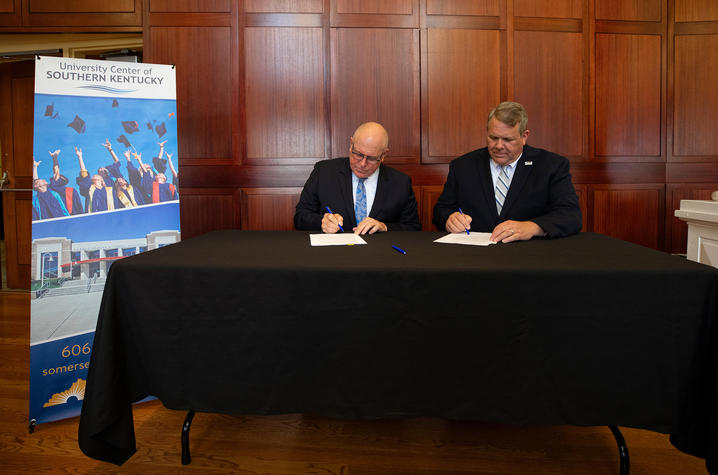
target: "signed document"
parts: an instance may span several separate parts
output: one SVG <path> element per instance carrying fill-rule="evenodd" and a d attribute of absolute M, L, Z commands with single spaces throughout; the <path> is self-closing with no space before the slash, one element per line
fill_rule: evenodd
<path fill-rule="evenodd" d="M 489 239 L 492 233 L 486 233 L 472 232 L 468 235 L 463 232 L 461 233 L 452 233 L 433 241 L 438 243 L 459 244 L 481 246 L 487 246 L 495 243 Z"/>
<path fill-rule="evenodd" d="M 321 233 L 323 234 L 310 234 L 310 240 L 311 246 L 321 246 L 344 245 L 354 245 L 367 244 L 365 240 L 358 235 L 353 233 L 345 233 L 327 234 Z"/>

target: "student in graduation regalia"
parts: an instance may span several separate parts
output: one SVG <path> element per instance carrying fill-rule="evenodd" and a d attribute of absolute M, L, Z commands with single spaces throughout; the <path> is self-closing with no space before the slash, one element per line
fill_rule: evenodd
<path fill-rule="evenodd" d="M 171 160 L 172 155 L 167 153 L 167 162 L 173 175 L 173 183 L 167 183 L 167 179 L 164 170 L 157 173 L 153 173 L 150 164 L 141 164 L 141 154 L 134 154 L 140 163 L 141 187 L 146 194 L 149 195 L 151 203 L 159 203 L 178 199 L 178 195 L 176 185 L 178 179 L 178 175 Z M 162 141 L 161 145 L 165 144 Z"/>
<path fill-rule="evenodd" d="M 48 181 L 49 188 L 60 195 L 66 208 L 70 215 L 84 214 L 84 208 L 81 201 L 80 195 L 75 187 L 67 186 L 69 182 L 68 178 L 61 174 L 60 170 L 58 157 L 60 153 L 59 148 L 53 152 L 48 152 L 53 160 L 53 175 Z"/>
<path fill-rule="evenodd" d="M 83 161 L 82 150 L 75 147 L 75 152 L 78 158 L 80 169 L 80 174 L 76 180 L 80 188 L 80 193 L 85 199 L 85 209 L 87 213 L 90 213 L 115 209 L 115 200 L 114 191 L 111 185 L 107 186 L 103 177 L 99 174 L 90 176 Z"/>
<path fill-rule="evenodd" d="M 140 206 L 145 204 L 143 193 L 126 181 L 122 176 L 116 179 L 114 187 L 115 199 L 115 208 L 128 208 Z"/>
<path fill-rule="evenodd" d="M 33 156 L 33 179 L 32 218 L 34 220 L 45 219 L 65 216 L 69 216 L 69 212 L 65 206 L 61 197 L 57 192 L 49 189 L 47 181 L 38 177 L 37 169 L 41 161 L 35 161 Z"/>

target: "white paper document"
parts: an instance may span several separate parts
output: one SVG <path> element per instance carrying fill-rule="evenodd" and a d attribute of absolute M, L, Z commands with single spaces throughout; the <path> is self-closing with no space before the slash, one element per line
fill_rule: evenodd
<path fill-rule="evenodd" d="M 367 244 L 365 240 L 358 235 L 353 233 L 345 233 L 327 234 L 321 233 L 323 234 L 310 234 L 310 238 L 311 246 L 321 246 Z"/>
<path fill-rule="evenodd" d="M 463 233 L 451 233 L 434 241 L 434 242 L 452 244 L 459 244 L 481 246 L 487 246 L 495 243 L 490 240 L 491 233 L 486 233 L 472 232 L 468 235 L 462 232 Z"/>

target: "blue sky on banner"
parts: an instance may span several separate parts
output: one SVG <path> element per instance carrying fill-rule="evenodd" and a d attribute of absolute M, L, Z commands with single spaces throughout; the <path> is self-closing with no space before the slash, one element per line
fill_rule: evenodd
<path fill-rule="evenodd" d="M 38 168 L 39 178 L 48 179 L 52 174 L 52 159 L 48 152 L 60 149 L 59 162 L 61 173 L 69 179 L 71 186 L 75 186 L 75 179 L 79 174 L 80 169 L 74 147 L 81 149 L 86 168 L 90 174 L 96 174 L 98 168 L 112 164 L 113 160 L 107 149 L 102 145 L 108 138 L 117 156 L 122 162 L 122 173 L 126 177 L 124 150 L 136 151 L 141 154 L 143 163 L 152 164 L 152 159 L 159 152 L 159 142 L 167 140 L 165 151 L 172 155 L 173 164 L 178 168 L 177 151 L 176 101 L 165 99 L 139 99 L 116 97 L 97 97 L 36 94 L 34 112 L 34 159 L 41 162 Z M 129 148 L 117 140 L 123 134 L 135 149 Z M 84 123 L 84 127 L 70 127 L 77 115 Z M 130 127 L 132 134 L 123 126 L 123 122 L 136 122 L 136 127 Z M 132 157 L 133 163 L 137 167 L 137 161 Z M 166 131 L 163 135 L 162 123 Z"/>

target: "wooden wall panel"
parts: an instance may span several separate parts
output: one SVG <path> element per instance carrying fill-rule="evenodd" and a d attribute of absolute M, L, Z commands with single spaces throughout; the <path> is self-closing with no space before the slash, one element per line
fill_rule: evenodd
<path fill-rule="evenodd" d="M 430 185 L 421 187 L 421 194 L 422 210 L 420 215 L 420 219 L 422 224 L 422 231 L 438 231 L 438 228 L 433 223 L 433 210 L 436 203 L 443 190 L 443 185 Z"/>
<path fill-rule="evenodd" d="M 718 89 L 713 85 L 718 84 L 718 60 L 712 59 L 715 55 L 707 53 L 718 51 L 718 35 L 705 35 L 675 36 L 675 74 L 673 148 L 674 159 L 681 156 L 718 157 L 718 135 L 716 131 L 716 116 L 715 112 L 718 108 Z"/>
<path fill-rule="evenodd" d="M 426 11 L 427 15 L 457 15 L 480 16 L 500 16 L 499 0 L 426 0 Z"/>
<path fill-rule="evenodd" d="M 425 126 L 424 162 L 447 162 L 459 155 L 484 146 L 486 142 L 486 118 L 491 109 L 500 102 L 500 71 L 496 66 L 500 64 L 499 31 L 460 29 L 428 29 L 425 99 L 424 109 L 426 113 Z"/>
<path fill-rule="evenodd" d="M 249 230 L 275 230 L 288 231 L 294 229 L 293 218 L 302 188 L 243 188 L 241 192 L 242 210 L 242 229 Z"/>
<path fill-rule="evenodd" d="M 246 73 L 245 98 L 247 119 L 247 159 L 278 158 L 312 158 L 311 162 L 325 158 L 325 123 L 324 56 L 323 31 L 319 28 L 245 28 L 245 69 Z"/>
<path fill-rule="evenodd" d="M 394 0 L 390 1 L 378 0 L 334 0 L 336 4 L 336 11 L 340 14 L 368 14 L 389 15 L 393 14 L 410 15 L 414 12 L 415 0 Z"/>
<path fill-rule="evenodd" d="M 209 159 L 221 159 L 230 160 L 232 156 L 232 92 L 233 88 L 231 70 L 231 29 L 226 27 L 150 27 L 150 56 L 153 63 L 175 64 L 177 68 L 177 89 L 179 152 L 180 159 L 186 164 L 199 160 L 201 164 Z"/>
<path fill-rule="evenodd" d="M 29 13 L 84 13 L 107 12 L 132 12 L 135 8 L 135 0 L 105 0 L 101 1 L 93 0 L 27 0 L 29 5 Z"/>
<path fill-rule="evenodd" d="M 152 13 L 167 12 L 231 12 L 231 0 L 144 0 L 149 2 L 149 10 Z"/>
<path fill-rule="evenodd" d="M 330 12 L 330 26 L 335 27 L 394 28 L 419 28 L 419 0 L 397 0 L 393 1 L 375 0 L 332 0 Z"/>
<path fill-rule="evenodd" d="M 0 0 L 0 13 L 13 13 L 16 11 L 15 4 L 15 0 Z"/>
<path fill-rule="evenodd" d="M 180 192 L 180 215 L 182 239 L 185 240 L 214 230 L 233 229 L 240 229 L 240 194 L 239 190 L 227 188 L 195 188 L 181 187 Z"/>
<path fill-rule="evenodd" d="M 107 0 L 103 1 L 91 0 L 26 0 L 22 2 L 25 16 L 24 20 L 26 26 L 85 27 L 110 26 L 131 26 L 140 27 L 142 23 L 142 0 Z"/>
<path fill-rule="evenodd" d="M 685 254 L 687 251 L 687 223 L 674 216 L 674 211 L 680 208 L 680 200 L 711 200 L 711 194 L 718 189 L 718 183 L 699 183 L 687 185 L 680 184 L 667 186 L 667 201 L 668 201 L 666 213 L 669 224 L 669 228 L 667 248 L 668 252 Z"/>
<path fill-rule="evenodd" d="M 616 34 L 597 34 L 596 39 L 596 91 L 595 154 L 600 157 L 611 156 L 637 156 L 652 157 L 661 161 L 661 38 L 657 36 Z"/>
<path fill-rule="evenodd" d="M 583 42 L 581 34 L 575 33 L 544 32 L 536 31 L 517 31 L 514 35 L 515 53 L 514 70 L 515 100 L 523 104 L 529 115 L 530 144 L 570 157 L 580 157 L 583 153 L 584 124 L 583 119 Z"/>
<path fill-rule="evenodd" d="M 663 184 L 616 184 L 612 185 L 589 185 L 589 208 L 592 214 L 592 227 L 593 231 L 656 249 L 661 249 L 664 241 L 664 227 L 665 193 Z"/>
<path fill-rule="evenodd" d="M 387 129 L 390 138 L 388 163 L 416 163 L 420 159 L 419 62 L 419 31 L 407 29 L 384 29 L 340 28 L 331 30 L 331 108 L 332 156 L 339 157 L 348 155 L 349 138 L 360 123 L 367 121 L 377 121 Z"/>
<path fill-rule="evenodd" d="M 675 0 L 675 22 L 693 22 L 718 21 L 718 3 L 714 0 Z"/>
<path fill-rule="evenodd" d="M 516 16 L 529 17 L 555 18 L 582 18 L 583 14 L 583 0 L 514 0 L 514 13 Z"/>
<path fill-rule="evenodd" d="M 268 13 L 272 12 L 281 13 L 323 13 L 323 0 L 245 0 L 244 5 L 245 12 L 258 13 Z"/>
<path fill-rule="evenodd" d="M 645 21 L 660 22 L 664 15 L 662 15 L 662 6 L 663 0 L 634 0 L 630 1 L 622 0 L 596 0 L 595 13 L 596 19 L 603 20 L 636 21 Z"/>
<path fill-rule="evenodd" d="M 21 7 L 20 0 L 0 0 L 0 27 L 15 26 L 20 25 L 22 21 Z"/>

